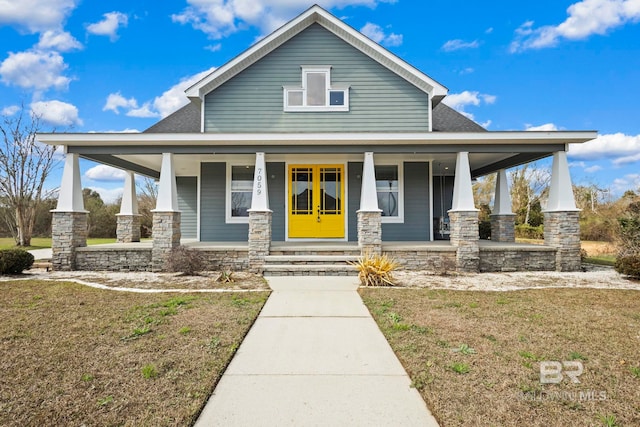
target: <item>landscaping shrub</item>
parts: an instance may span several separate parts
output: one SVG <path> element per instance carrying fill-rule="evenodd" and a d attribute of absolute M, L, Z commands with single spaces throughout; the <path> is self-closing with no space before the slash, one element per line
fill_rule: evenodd
<path fill-rule="evenodd" d="M 30 269 L 34 261 L 34 256 L 25 250 L 19 249 L 7 249 L 3 250 L 0 250 L 0 274 L 20 274 L 25 270 Z"/>
<path fill-rule="evenodd" d="M 528 224 L 519 224 L 515 226 L 515 235 L 517 238 L 540 239 L 544 239 L 544 230 L 543 225 L 535 226 L 535 227 Z"/>
<path fill-rule="evenodd" d="M 358 278 L 363 286 L 392 286 L 395 284 L 391 272 L 399 267 L 399 263 L 389 256 L 385 254 L 372 254 L 368 253 L 360 257 L 357 262 L 353 263 L 359 272 Z"/>
<path fill-rule="evenodd" d="M 640 255 L 631 255 L 633 256 L 618 257 L 615 263 L 615 270 L 619 273 L 633 278 L 640 279 Z"/>
<path fill-rule="evenodd" d="M 203 254 L 199 251 L 195 249 L 191 249 L 184 246 L 179 246 L 172 250 L 170 255 L 165 264 L 165 270 L 172 272 L 179 272 L 188 275 L 197 275 L 197 273 L 203 270 L 205 265 L 205 260 Z"/>

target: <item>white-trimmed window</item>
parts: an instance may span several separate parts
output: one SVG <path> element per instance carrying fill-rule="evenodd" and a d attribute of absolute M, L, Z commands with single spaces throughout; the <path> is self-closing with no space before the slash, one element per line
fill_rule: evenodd
<path fill-rule="evenodd" d="M 390 164 L 375 165 L 376 186 L 378 202 L 378 208 L 382 210 L 382 222 L 392 223 L 404 221 L 404 202 L 403 198 L 402 163 Z"/>
<path fill-rule="evenodd" d="M 349 111 L 349 86 L 332 86 L 331 81 L 331 66 L 302 66 L 302 85 L 298 87 L 296 86 L 283 86 L 284 93 L 283 97 L 284 111 L 289 112 L 330 111 Z"/>
<path fill-rule="evenodd" d="M 251 207 L 254 173 L 254 165 L 229 165 L 227 169 L 227 195 L 226 218 L 227 222 L 248 223 L 248 219 L 249 215 L 248 211 Z"/>

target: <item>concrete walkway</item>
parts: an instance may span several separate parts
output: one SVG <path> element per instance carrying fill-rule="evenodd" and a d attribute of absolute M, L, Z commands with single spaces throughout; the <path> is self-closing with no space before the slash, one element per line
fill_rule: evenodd
<path fill-rule="evenodd" d="M 274 291 L 220 381 L 195 426 L 438 426 L 419 394 L 411 387 L 409 378 L 357 293 L 357 279 L 346 277 L 268 277 L 269 283 Z"/>
<path fill-rule="evenodd" d="M 38 249 L 27 251 L 33 255 L 35 260 L 50 260 L 52 257 L 52 249 L 50 248 L 47 248 L 43 249 Z"/>

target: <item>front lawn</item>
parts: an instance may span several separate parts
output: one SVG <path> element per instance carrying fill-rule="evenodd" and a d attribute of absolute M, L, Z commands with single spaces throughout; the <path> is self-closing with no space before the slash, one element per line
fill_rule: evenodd
<path fill-rule="evenodd" d="M 72 283 L 28 280 L 22 281 L 0 282 L 0 343 L 0 426 L 83 425 L 134 425 L 159 426 L 170 425 L 187 426 L 194 422 L 234 353 L 266 301 L 269 292 L 202 294 L 142 294 L 99 290 Z"/>
<path fill-rule="evenodd" d="M 31 246 L 22 249 L 29 250 L 51 248 L 51 238 L 47 237 L 33 237 L 31 240 Z M 113 238 L 88 238 L 87 241 L 87 245 L 93 245 L 115 243 L 117 239 Z M 16 248 L 14 239 L 10 237 L 4 237 L 0 239 L 0 249 L 9 249 Z"/>
<path fill-rule="evenodd" d="M 363 299 L 426 402 L 442 426 L 493 426 L 640 425 L 640 292 L 631 290 L 545 289 L 510 292 L 479 292 L 419 289 L 360 289 Z M 584 370 L 577 378 L 581 383 L 572 383 L 565 370 L 560 384 L 541 383 L 540 373 L 541 362 L 581 362 Z"/>

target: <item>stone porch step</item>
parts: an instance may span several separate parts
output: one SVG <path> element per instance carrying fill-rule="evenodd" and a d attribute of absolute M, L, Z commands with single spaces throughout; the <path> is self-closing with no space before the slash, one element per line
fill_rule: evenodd
<path fill-rule="evenodd" d="M 312 264 L 345 264 L 348 262 L 354 262 L 358 260 L 358 255 L 310 255 L 269 255 L 265 257 L 265 263 L 286 264 L 303 264 L 307 265 Z"/>
<path fill-rule="evenodd" d="M 266 276 L 350 276 L 357 276 L 358 272 L 354 267 L 345 263 L 341 265 L 339 264 L 273 264 L 265 263 L 263 273 Z"/>

